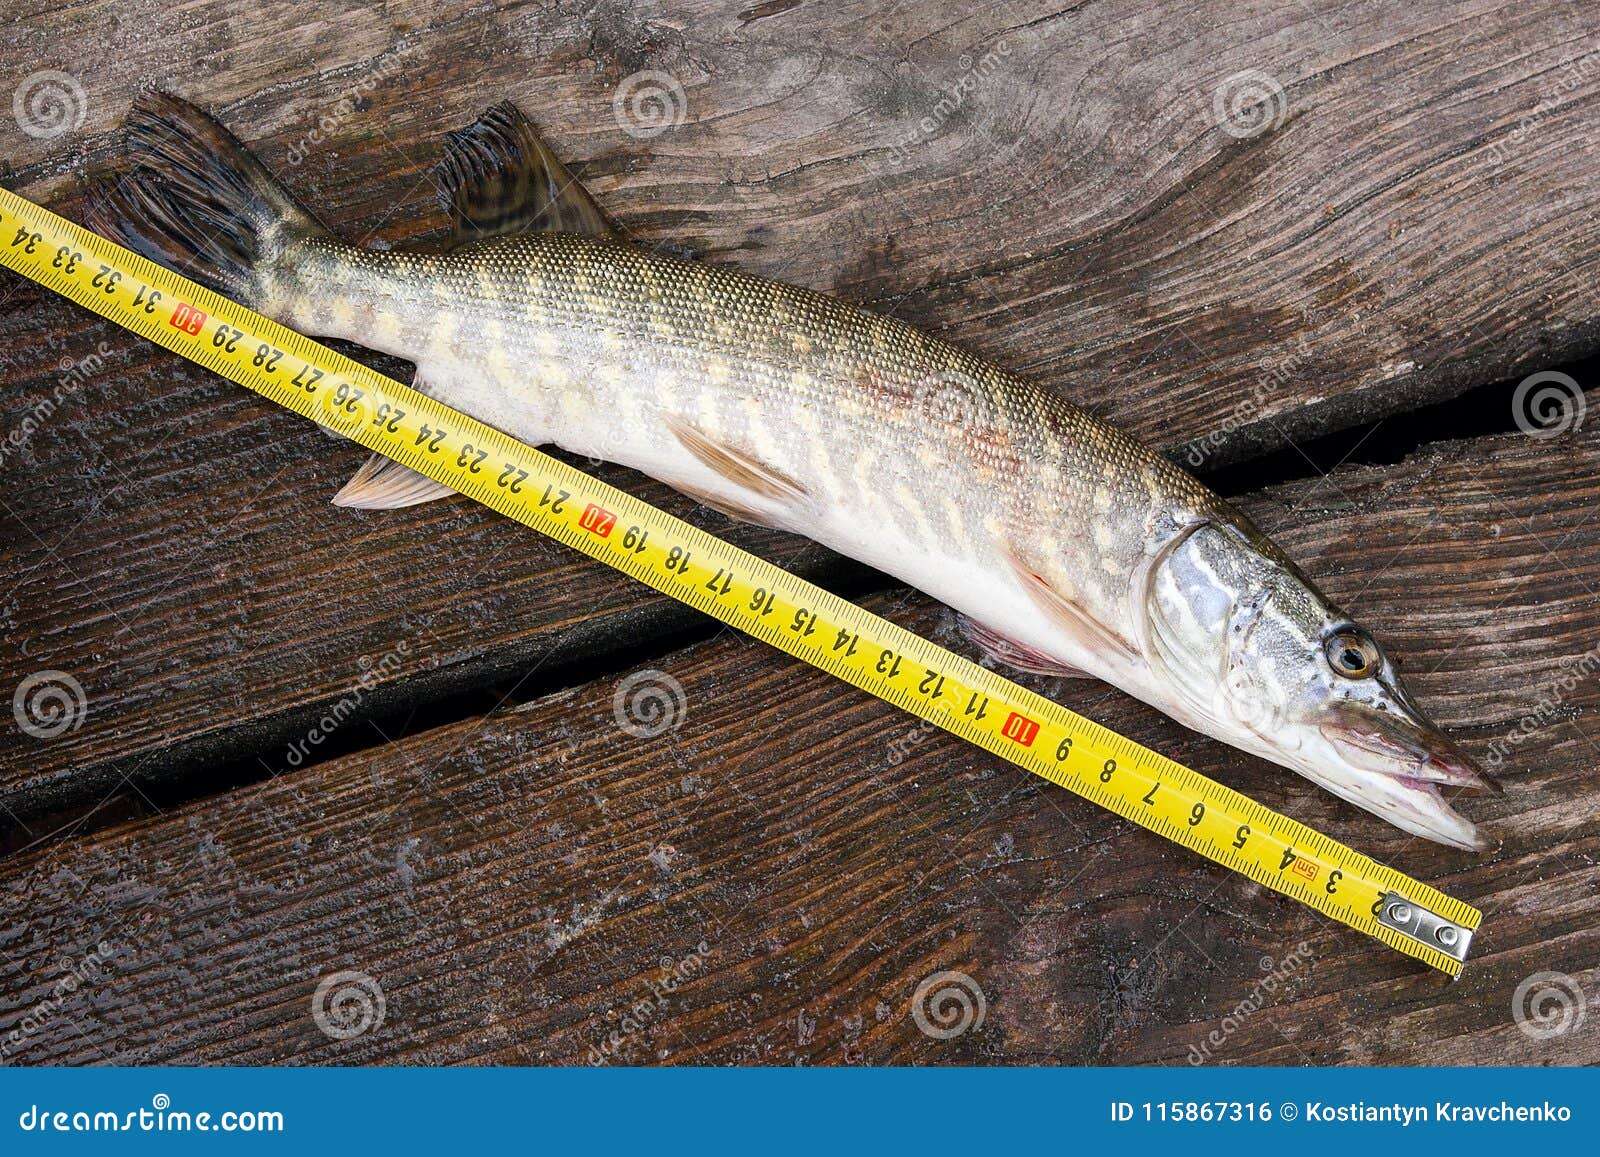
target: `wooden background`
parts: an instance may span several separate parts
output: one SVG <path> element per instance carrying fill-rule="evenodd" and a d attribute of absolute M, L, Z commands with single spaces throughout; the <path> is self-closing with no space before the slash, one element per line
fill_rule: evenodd
<path fill-rule="evenodd" d="M 0 720 L 0 1057 L 8 1062 L 997 1063 L 1597 1063 L 1600 1013 L 1559 1034 L 1518 1027 L 1542 995 L 1600 1001 L 1600 810 L 1594 716 L 1600 701 L 1600 434 L 1585 425 L 1539 440 L 1518 433 L 1506 390 L 1488 437 L 1439 443 L 1418 427 L 1403 461 L 1322 471 L 1291 448 L 1378 418 L 1406 430 L 1418 407 L 1586 356 L 1596 349 L 1600 20 L 1580 2 L 1064 4 L 652 3 L 277 3 L 10 7 L 0 44 L 0 89 L 35 92 L 41 71 L 70 73 L 68 132 L 42 137 L 0 117 L 6 186 L 71 215 L 139 88 L 157 84 L 211 107 L 344 237 L 392 246 L 439 241 L 431 172 L 442 134 L 511 97 L 641 243 L 673 245 L 891 312 L 1025 373 L 1192 463 L 1237 480 L 1271 453 L 1299 468 L 1240 499 L 1310 573 L 1388 641 L 1425 704 L 1479 756 L 1502 751 L 1506 796 L 1464 804 L 1503 844 L 1475 856 L 1418 842 L 1273 767 L 1202 739 L 1105 687 L 1034 678 L 1038 689 L 1484 909 L 1469 971 L 1455 984 L 1297 907 L 457 499 L 398 513 L 349 513 L 326 502 L 364 453 L 7 275 L 0 286 L 0 692 L 41 671 L 66 671 L 85 689 L 82 725 L 44 741 Z M 805 541 L 730 523 L 636 474 L 602 465 L 599 474 L 957 647 L 949 612 Z M 911 1010 L 919 983 L 953 969 L 982 994 L 983 1020 L 948 1040 L 921 1032 Z M 319 983 L 344 971 L 382 990 L 382 1022 L 339 1040 L 312 1016 Z M 621 731 L 611 705 L 624 679 L 681 684 L 677 727 L 648 740 Z M 649 137 L 615 105 L 641 83 L 666 85 L 675 124 Z M 1268 101 L 1228 119 L 1241 82 Z M 28 421 L 66 380 L 76 384 L 46 421 Z"/>

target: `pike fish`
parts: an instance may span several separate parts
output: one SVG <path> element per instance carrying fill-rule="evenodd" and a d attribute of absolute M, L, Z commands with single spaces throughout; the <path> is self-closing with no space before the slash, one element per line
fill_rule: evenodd
<path fill-rule="evenodd" d="M 500 105 L 449 137 L 437 177 L 454 229 L 449 249 L 436 253 L 365 249 L 341 243 L 214 119 L 177 97 L 146 94 L 127 120 L 128 168 L 90 198 L 91 224 L 107 236 L 301 332 L 347 340 L 415 362 L 417 389 L 527 441 L 631 466 L 731 516 L 806 536 L 907 582 L 958 611 L 970 642 L 998 663 L 1030 672 L 1101 678 L 1200 732 L 1286 767 L 1409 832 L 1462 849 L 1484 849 L 1490 842 L 1448 802 L 1457 792 L 1499 789 L 1421 710 L 1378 642 L 1328 599 L 1244 514 L 1148 447 L 1030 382 L 905 324 L 806 289 L 632 245 L 511 104 Z M 377 455 L 333 499 L 342 506 L 384 510 L 423 503 L 452 491 Z"/>

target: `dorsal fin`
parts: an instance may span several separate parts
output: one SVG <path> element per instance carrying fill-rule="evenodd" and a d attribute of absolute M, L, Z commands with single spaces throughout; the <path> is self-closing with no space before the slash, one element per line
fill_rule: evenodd
<path fill-rule="evenodd" d="M 622 238 L 622 232 L 581 184 L 541 140 L 530 121 L 509 101 L 492 106 L 469 127 L 450 133 L 438 169 L 443 207 L 451 214 L 454 239 L 457 244 L 528 231 L 550 231 Z"/>

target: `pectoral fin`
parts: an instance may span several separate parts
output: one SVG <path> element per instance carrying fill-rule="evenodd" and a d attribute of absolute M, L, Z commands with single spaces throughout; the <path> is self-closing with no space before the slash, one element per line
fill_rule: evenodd
<path fill-rule="evenodd" d="M 358 509 L 396 509 L 425 503 L 455 493 L 454 489 L 415 471 L 379 453 L 374 453 L 356 472 L 332 499 L 332 505 Z"/>
<path fill-rule="evenodd" d="M 489 109 L 469 127 L 450 133 L 438 171 L 443 206 L 451 216 L 455 243 L 463 243 L 523 232 L 544 231 L 622 238 L 621 230 L 541 139 L 531 123 L 514 104 L 504 102 Z"/>
<path fill-rule="evenodd" d="M 1048 655 L 1002 634 L 965 615 L 959 615 L 958 624 L 962 635 L 988 657 L 999 663 L 1017 670 L 1043 675 L 1068 678 L 1095 678 L 1087 672 L 1059 661 Z"/>
<path fill-rule="evenodd" d="M 1142 661 L 1133 643 L 1096 620 L 1013 553 L 1007 550 L 1005 557 L 1023 587 L 1040 611 L 1060 630 L 1084 649 L 1100 651 L 1122 662 L 1138 665 Z"/>

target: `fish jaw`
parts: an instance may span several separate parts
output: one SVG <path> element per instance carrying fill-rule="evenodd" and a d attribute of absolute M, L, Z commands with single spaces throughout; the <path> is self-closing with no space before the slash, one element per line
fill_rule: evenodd
<path fill-rule="evenodd" d="M 1471 759 L 1464 751 L 1417 711 L 1402 717 L 1363 711 L 1348 713 L 1353 717 L 1332 719 L 1322 724 L 1320 730 L 1348 764 L 1373 772 L 1420 781 L 1475 794 L 1503 794 L 1503 788 Z"/>
<path fill-rule="evenodd" d="M 1459 795 L 1502 794 L 1503 789 L 1422 714 L 1383 718 L 1359 707 L 1324 712 L 1320 722 L 1272 716 L 1270 726 L 1212 716 L 1199 723 L 1199 730 L 1300 774 L 1318 786 L 1409 833 L 1462 850 L 1485 851 L 1496 844 L 1451 805 Z"/>
<path fill-rule="evenodd" d="M 1384 766 L 1366 755 L 1358 762 L 1350 757 L 1350 748 L 1323 735 L 1319 729 L 1289 725 L 1260 730 L 1219 709 L 1201 711 L 1160 679 L 1149 677 L 1118 682 L 1121 688 L 1189 728 L 1303 776 L 1317 786 L 1408 833 L 1461 850 L 1485 851 L 1495 843 L 1451 805 L 1456 794 L 1499 793 L 1500 786 L 1462 755 L 1462 763 L 1449 766 L 1422 760 L 1393 760 Z"/>
<path fill-rule="evenodd" d="M 1381 817 L 1402 830 L 1445 845 L 1467 851 L 1485 851 L 1494 847 L 1494 841 L 1452 807 L 1451 800 L 1456 794 L 1482 789 L 1480 785 L 1466 781 L 1465 767 L 1454 772 L 1457 783 L 1439 776 L 1430 779 L 1423 776 L 1441 770 L 1397 761 L 1383 770 L 1367 759 L 1358 764 L 1350 758 L 1348 744 L 1319 735 L 1297 753 L 1292 768 L 1331 793 Z M 1494 783 L 1479 774 L 1484 786 Z"/>

